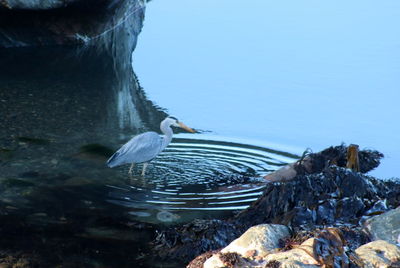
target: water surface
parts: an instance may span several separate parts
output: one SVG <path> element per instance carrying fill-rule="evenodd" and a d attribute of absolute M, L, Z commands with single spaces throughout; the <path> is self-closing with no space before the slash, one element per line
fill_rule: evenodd
<path fill-rule="evenodd" d="M 344 142 L 380 150 L 387 156 L 382 165 L 371 174 L 384 178 L 398 176 L 400 155 L 398 132 L 400 65 L 399 46 L 400 3 L 391 0 L 381 3 L 370 1 L 337 2 L 301 1 L 296 3 L 263 1 L 168 1 L 150 1 L 147 8 L 145 24 L 133 55 L 133 65 L 137 77 L 130 70 L 130 58 L 118 53 L 125 50 L 120 46 L 111 53 L 71 47 L 61 48 L 25 48 L 1 50 L 0 55 L 0 216 L 4 238 L 1 242 L 4 248 L 32 251 L 42 250 L 45 257 L 54 247 L 68 261 L 92 267 L 138 263 L 138 267 L 147 267 L 152 254 L 147 243 L 154 238 L 155 230 L 201 218 L 226 218 L 246 208 L 261 194 L 265 183 L 261 177 L 297 159 L 308 147 L 315 151 Z M 136 166 L 134 175 L 128 175 L 128 165 L 109 169 L 104 163 L 111 154 L 134 135 L 146 131 L 159 131 L 159 123 L 168 114 L 173 114 L 192 128 L 202 130 L 195 134 L 177 132 L 170 146 L 153 161 L 144 177 L 139 175 L 141 166 Z"/>
<path fill-rule="evenodd" d="M 382 178 L 399 177 L 400 145 L 398 117 L 400 113 L 398 102 L 400 98 L 400 29 L 400 2 L 393 0 L 382 2 L 371 1 L 333 2 L 309 1 L 272 1 L 254 0 L 246 2 L 240 1 L 193 1 L 171 0 L 167 1 L 155 1 L 148 4 L 145 22 L 134 57 L 134 66 L 149 97 L 189 124 L 202 129 L 210 130 L 219 135 L 257 141 L 265 141 L 278 144 L 278 148 L 290 148 L 291 152 L 299 154 L 308 147 L 315 151 L 344 142 L 360 144 L 360 148 L 371 148 L 383 152 L 386 157 L 379 168 L 370 173 Z"/>

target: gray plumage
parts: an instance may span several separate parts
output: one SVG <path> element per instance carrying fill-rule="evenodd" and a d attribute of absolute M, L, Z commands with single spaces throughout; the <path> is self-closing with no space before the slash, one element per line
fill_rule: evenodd
<path fill-rule="evenodd" d="M 159 136 L 156 132 L 148 132 L 141 134 L 134 137 L 113 154 L 107 162 L 107 165 L 112 168 L 124 164 L 138 163 L 149 162 L 154 158 L 162 151 L 163 143 L 163 138 Z"/>
<path fill-rule="evenodd" d="M 143 176 L 148 163 L 158 155 L 171 142 L 173 133 L 171 126 L 181 127 L 186 130 L 192 132 L 196 132 L 182 123 L 173 117 L 168 117 L 162 121 L 160 125 L 160 128 L 164 135 L 163 137 L 158 135 L 156 132 L 146 132 L 142 134 L 138 135 L 134 137 L 125 144 L 108 159 L 107 163 L 108 167 L 112 168 L 120 165 L 127 164 L 132 164 L 129 170 L 130 174 L 135 163 L 144 163 L 142 174 Z"/>

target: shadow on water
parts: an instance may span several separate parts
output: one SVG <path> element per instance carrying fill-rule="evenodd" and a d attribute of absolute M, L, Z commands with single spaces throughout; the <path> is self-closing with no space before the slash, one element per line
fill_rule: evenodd
<path fill-rule="evenodd" d="M 0 50 L 0 108 L 2 116 L 0 123 L 0 186 L 1 258 L 7 255 L 9 263 L 25 260 L 27 267 L 50 267 L 60 263 L 64 266 L 94 267 L 103 266 L 124 267 L 131 263 L 136 263 L 138 267 L 148 267 L 147 260 L 142 258 L 148 251 L 146 242 L 152 239 L 154 231 L 151 226 L 145 226 L 125 216 L 123 210 L 105 201 L 108 190 L 104 183 L 115 183 L 111 170 L 106 169 L 104 163 L 119 135 L 125 131 L 133 134 L 144 129 L 156 129 L 159 121 L 165 114 L 148 101 L 132 73 L 128 81 L 132 101 L 141 108 L 135 110 L 139 123 L 129 128 L 124 116 L 119 113 L 118 86 L 122 84 L 113 67 L 114 60 L 108 53 L 72 48 L 21 48 Z"/>
<path fill-rule="evenodd" d="M 195 218 L 229 217 L 235 211 L 244 209 L 260 195 L 264 184 L 257 176 L 275 169 L 284 164 L 293 161 L 297 156 L 261 147 L 232 142 L 203 134 L 193 135 L 178 134 L 171 145 L 153 162 L 146 177 L 127 176 L 127 166 L 110 169 L 105 166 L 106 159 L 133 134 L 146 130 L 158 131 L 159 123 L 166 113 L 149 101 L 133 74 L 129 77 L 131 104 L 135 109 L 135 124 L 129 125 L 131 119 L 120 113 L 120 93 L 114 85 L 121 86 L 120 76 L 111 65 L 112 61 L 107 55 L 67 48 L 19 48 L 0 51 L 0 103 L 2 114 L 0 125 L 0 167 L 0 214 L 2 239 L 0 243 L 3 254 L 9 254 L 17 258 L 26 257 L 32 265 L 50 266 L 56 264 L 96 267 L 103 266 L 123 267 L 133 263 L 139 267 L 156 267 L 147 243 L 152 240 L 157 229 L 170 225 L 187 222 Z"/>
<path fill-rule="evenodd" d="M 68 47 L 0 49 L 0 109 L 2 117 L 0 124 L 0 188 L 1 256 L 9 255 L 9 261 L 25 259 L 28 267 L 38 266 L 43 267 L 61 264 L 65 267 L 128 267 L 165 267 L 165 262 L 155 263 L 147 243 L 154 238 L 156 230 L 174 224 L 187 222 L 195 218 L 226 217 L 238 210 L 244 209 L 260 195 L 264 184 L 258 177 L 296 159 L 298 156 L 258 146 L 248 145 L 206 135 L 177 135 L 172 144 L 153 162 L 146 177 L 128 176 L 126 166 L 110 169 L 105 166 L 105 162 L 112 152 L 136 133 L 149 130 L 159 131 L 159 123 L 166 115 L 165 111 L 154 105 L 146 96 L 131 68 L 129 50 L 116 46 L 115 50 L 121 52 L 117 58 L 109 49 Z M 170 267 L 183 267 L 175 263 Z"/>

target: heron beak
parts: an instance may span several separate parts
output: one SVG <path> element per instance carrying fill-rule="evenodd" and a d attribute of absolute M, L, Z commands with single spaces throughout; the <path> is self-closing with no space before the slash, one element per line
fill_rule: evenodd
<path fill-rule="evenodd" d="M 189 132 L 193 133 L 197 132 L 196 131 L 182 123 L 183 122 L 180 122 L 178 123 L 181 128 L 184 129 Z"/>

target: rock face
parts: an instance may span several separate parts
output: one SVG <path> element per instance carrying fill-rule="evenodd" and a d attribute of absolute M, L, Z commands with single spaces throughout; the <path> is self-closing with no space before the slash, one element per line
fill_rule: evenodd
<path fill-rule="evenodd" d="M 136 36 L 140 31 L 144 13 L 145 5 L 141 0 L 124 0 L 120 1 L 106 0 L 0 0 L 0 48 L 58 45 L 102 45 L 111 47 L 116 44 L 111 43 L 110 35 L 117 36 L 122 30 L 125 34 L 120 36 L 119 46 L 124 46 L 123 43 L 130 39 L 134 44 L 136 41 Z"/>
<path fill-rule="evenodd" d="M 377 240 L 364 245 L 360 247 L 355 251 L 362 263 L 363 267 L 368 268 L 373 268 L 378 267 L 382 268 L 389 267 L 400 267 L 400 248 L 397 246 L 386 241 L 381 240 Z"/>
<path fill-rule="evenodd" d="M 41 10 L 57 8 L 65 7 L 71 3 L 78 1 L 79 0 L 2 0 L 0 3 L 5 7 L 11 9 L 26 9 Z"/>
<path fill-rule="evenodd" d="M 377 216 L 375 216 L 367 220 L 364 225 L 366 230 L 369 234 L 372 240 L 384 240 L 394 244 L 398 243 L 398 239 L 400 236 L 400 207 L 397 208 Z"/>

